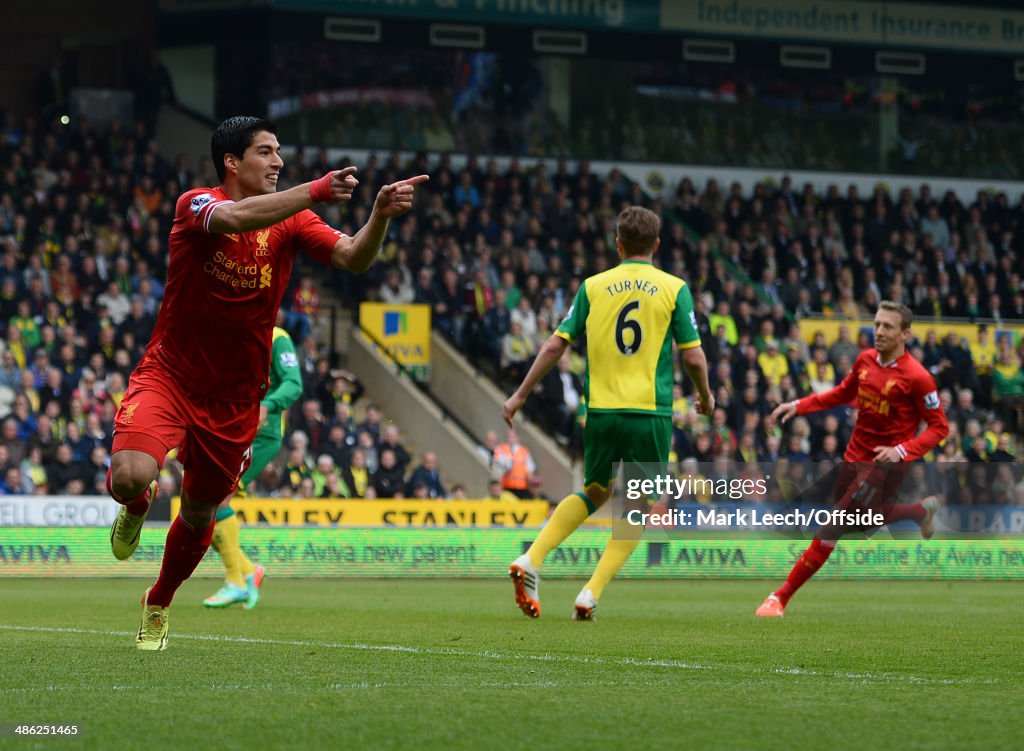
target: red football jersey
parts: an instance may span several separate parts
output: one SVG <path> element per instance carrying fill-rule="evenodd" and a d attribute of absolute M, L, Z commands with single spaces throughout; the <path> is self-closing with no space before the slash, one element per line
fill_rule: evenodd
<path fill-rule="evenodd" d="M 308 209 L 265 229 L 233 235 L 209 232 L 210 217 L 219 205 L 232 202 L 219 187 L 193 189 L 178 198 L 173 226 L 169 238 L 169 261 L 165 295 L 143 363 L 152 358 L 171 374 L 185 391 L 236 401 L 259 401 L 267 391 L 273 327 L 297 254 L 303 250 L 320 263 L 329 264 L 333 247 L 341 235 Z"/>
<path fill-rule="evenodd" d="M 874 448 L 881 446 L 894 446 L 904 461 L 913 461 L 925 455 L 948 435 L 948 422 L 940 401 L 934 380 L 925 368 L 907 352 L 883 366 L 876 349 L 866 349 L 856 358 L 850 371 L 840 384 L 828 391 L 798 400 L 797 414 L 806 414 L 855 402 L 858 409 L 857 420 L 849 443 L 844 454 L 844 460 L 854 462 L 873 462 L 875 457 Z M 927 423 L 926 429 L 918 436 L 917 431 L 922 420 Z"/>

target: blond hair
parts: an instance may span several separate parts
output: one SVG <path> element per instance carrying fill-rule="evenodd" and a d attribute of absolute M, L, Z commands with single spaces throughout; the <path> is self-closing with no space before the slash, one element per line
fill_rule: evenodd
<path fill-rule="evenodd" d="M 906 330 L 910 328 L 913 320 L 913 313 L 909 307 L 904 304 L 888 300 L 880 302 L 878 309 L 897 313 L 901 319 L 901 329 Z"/>

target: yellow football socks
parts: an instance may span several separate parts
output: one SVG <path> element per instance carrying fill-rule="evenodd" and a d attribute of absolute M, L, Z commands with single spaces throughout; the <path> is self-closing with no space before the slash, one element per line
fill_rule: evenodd
<path fill-rule="evenodd" d="M 246 587 L 244 577 L 253 572 L 254 566 L 241 550 L 239 542 L 239 523 L 236 515 L 232 514 L 216 522 L 212 544 L 220 556 L 224 565 L 226 581 L 240 588 Z"/>
<path fill-rule="evenodd" d="M 564 498 L 558 505 L 550 518 L 528 550 L 527 554 L 533 567 L 539 568 L 548 554 L 564 540 L 587 519 L 591 511 L 579 493 L 575 493 Z"/>
<path fill-rule="evenodd" d="M 599 599 L 605 587 L 621 568 L 640 542 L 639 535 L 634 539 L 612 537 L 607 544 L 596 568 L 591 578 L 583 588 L 590 589 L 595 599 Z"/>

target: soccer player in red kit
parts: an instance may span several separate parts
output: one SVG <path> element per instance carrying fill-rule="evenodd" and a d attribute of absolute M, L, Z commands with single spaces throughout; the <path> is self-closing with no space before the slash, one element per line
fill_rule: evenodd
<path fill-rule="evenodd" d="M 855 511 L 869 508 L 881 512 L 886 524 L 912 518 L 920 524 L 923 536 L 931 538 L 938 501 L 933 497 L 911 504 L 889 503 L 900 488 L 907 465 L 925 455 L 947 436 L 949 428 L 933 378 L 923 366 L 906 351 L 912 319 L 911 310 L 898 302 L 882 301 L 874 320 L 875 348 L 861 351 L 842 383 L 829 391 L 780 405 L 772 412 L 772 418 L 785 422 L 793 417 L 856 402 L 858 410 L 857 420 L 837 476 L 836 493 L 843 493 L 835 507 Z M 840 536 L 851 530 L 830 526 L 819 529 L 811 544 L 799 558 L 783 585 L 768 597 L 755 613 L 759 616 L 781 617 L 790 598 L 829 558 Z M 918 436 L 917 430 L 922 421 L 928 425 Z"/>
<path fill-rule="evenodd" d="M 331 228 L 309 209 L 316 203 L 349 200 L 357 184 L 354 167 L 328 173 L 317 180 L 276 192 L 283 163 L 274 124 L 256 117 L 233 117 L 220 124 L 211 138 L 211 152 L 221 186 L 190 190 L 179 197 L 169 240 L 169 265 L 164 299 L 146 353 L 134 371 L 115 419 L 113 450 L 107 485 L 110 495 L 123 506 L 110 531 L 114 556 L 124 561 L 136 550 L 160 469 L 169 450 L 176 448 L 184 469 L 180 512 L 169 528 L 159 577 L 142 597 L 143 615 L 135 646 L 142 650 L 163 650 L 167 643 L 168 608 L 177 589 L 194 571 L 210 545 L 217 505 L 232 493 L 249 463 L 254 438 L 267 410 L 259 404 L 267 390 L 273 326 L 295 261 L 301 251 L 321 263 L 356 272 L 366 271 L 379 252 L 390 219 L 411 208 L 415 186 L 429 179 L 424 174 L 381 187 L 365 226 L 350 237 Z"/>

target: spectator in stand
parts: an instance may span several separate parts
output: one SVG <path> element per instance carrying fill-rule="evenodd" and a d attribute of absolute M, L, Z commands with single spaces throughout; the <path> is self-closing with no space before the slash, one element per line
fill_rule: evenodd
<path fill-rule="evenodd" d="M 372 474 L 376 473 L 379 466 L 379 452 L 374 442 L 372 433 L 368 431 L 360 431 L 357 435 L 357 446 L 360 451 L 367 470 Z"/>
<path fill-rule="evenodd" d="M 452 268 L 446 268 L 442 274 L 440 283 L 435 286 L 436 301 L 433 306 L 433 318 L 434 326 L 440 330 L 454 342 L 456 346 L 460 348 L 464 346 L 463 333 L 466 319 L 462 307 L 462 300 L 461 291 L 458 284 L 458 273 Z"/>
<path fill-rule="evenodd" d="M 512 320 L 509 332 L 504 335 L 501 340 L 500 358 L 501 378 L 507 382 L 518 382 L 535 353 L 532 339 L 524 333 L 522 324 L 516 320 Z"/>
<path fill-rule="evenodd" d="M 528 499 L 532 497 L 530 490 L 530 481 L 536 472 L 536 465 L 530 451 L 520 443 L 518 433 L 514 428 L 508 428 L 506 432 L 506 440 L 495 448 L 494 455 L 494 468 L 501 473 L 500 480 L 503 489 L 522 499 Z"/>
<path fill-rule="evenodd" d="M 1011 432 L 1018 433 L 1024 430 L 1024 370 L 1019 359 L 1009 348 L 1004 348 L 999 354 L 992 376 L 992 402 L 998 414 Z"/>
<path fill-rule="evenodd" d="M 316 465 L 310 474 L 313 481 L 313 493 L 314 497 L 323 497 L 325 490 L 330 486 L 335 490 L 339 487 L 335 481 L 332 485 L 331 479 L 337 481 L 339 477 L 336 465 L 333 458 L 330 454 L 321 454 L 317 459 Z"/>
<path fill-rule="evenodd" d="M 404 494 L 405 486 L 403 473 L 396 460 L 395 452 L 389 448 L 380 450 L 380 465 L 374 475 L 372 484 L 378 498 L 393 498 Z"/>
<path fill-rule="evenodd" d="M 479 350 L 485 359 L 493 365 L 500 359 L 502 348 L 502 343 L 506 334 L 510 333 L 512 328 L 511 314 L 507 307 L 504 290 L 498 289 L 494 293 L 492 305 L 487 308 L 483 317 L 479 337 Z"/>
<path fill-rule="evenodd" d="M 398 270 L 394 268 L 391 268 L 386 272 L 384 284 L 380 287 L 378 292 L 381 302 L 391 305 L 398 305 L 411 304 L 415 298 L 415 291 L 412 286 L 404 283 Z"/>
<path fill-rule="evenodd" d="M 342 471 L 342 478 L 352 495 L 349 497 L 361 498 L 366 497 L 367 489 L 372 489 L 372 474 L 368 468 L 364 449 L 356 448 L 351 452 L 349 465 Z"/>
<path fill-rule="evenodd" d="M 957 392 L 957 405 L 951 411 L 949 415 L 949 421 L 957 423 L 961 431 L 965 430 L 967 423 L 974 421 L 980 425 L 984 420 L 985 416 L 983 412 L 975 406 L 974 402 L 973 393 L 970 389 L 963 388 Z"/>
<path fill-rule="evenodd" d="M 327 439 L 328 429 L 327 422 L 323 414 L 320 401 L 316 399 L 308 399 L 302 403 L 301 414 L 294 422 L 293 429 L 302 432 L 308 437 L 309 447 L 314 453 L 320 451 Z"/>
<path fill-rule="evenodd" d="M 550 371 L 541 381 L 535 401 L 536 406 L 530 413 L 563 445 L 569 445 L 575 431 L 577 414 L 584 391 L 582 382 L 571 370 L 571 358 L 566 354 L 559 359 L 556 367 Z"/>
<path fill-rule="evenodd" d="M 442 482 L 438 468 L 438 461 L 436 453 L 432 451 L 427 451 L 423 453 L 421 464 L 412 473 L 406 486 L 407 490 L 407 495 L 415 497 L 414 489 L 418 484 L 426 487 L 427 497 L 434 499 L 445 499 L 448 495 Z"/>
<path fill-rule="evenodd" d="M 318 319 L 320 301 L 318 292 L 312 285 L 312 279 L 307 276 L 303 276 L 290 299 L 285 301 L 279 308 L 277 313 L 276 326 L 283 328 L 289 333 L 295 342 L 304 348 L 308 346 L 315 348 L 316 344 L 310 339 L 310 335 Z"/>
<path fill-rule="evenodd" d="M 0 485 L 0 495 L 32 495 L 35 491 L 35 487 L 29 478 L 24 478 L 18 466 L 8 465 L 3 476 L 3 481 Z"/>
<path fill-rule="evenodd" d="M 772 385 L 779 385 L 783 376 L 790 373 L 790 367 L 786 356 L 780 353 L 778 341 L 773 337 L 768 337 L 764 343 L 765 349 L 757 357 L 757 364 L 768 383 Z"/>
<path fill-rule="evenodd" d="M 62 493 L 66 482 L 61 482 L 58 486 L 57 482 L 51 482 L 47 469 L 43 464 L 42 452 L 39 447 L 32 447 L 28 452 L 27 456 L 22 461 L 19 468 L 25 487 L 31 487 L 33 493 Z"/>
<path fill-rule="evenodd" d="M 359 425 L 359 433 L 368 433 L 371 437 L 374 448 L 379 445 L 382 435 L 382 413 L 379 406 L 375 404 L 369 404 L 366 409 L 364 422 Z"/>
<path fill-rule="evenodd" d="M 399 429 L 396 424 L 390 423 L 383 427 L 380 443 L 378 449 L 381 453 L 382 459 L 384 450 L 389 450 L 393 452 L 396 466 L 403 477 L 411 460 L 411 456 L 401 442 Z"/>
<path fill-rule="evenodd" d="M 498 433 L 494 430 L 487 430 L 482 445 L 477 446 L 477 453 L 489 468 L 492 466 L 494 452 L 499 443 Z"/>
<path fill-rule="evenodd" d="M 120 285 L 114 279 L 107 284 L 106 291 L 96 297 L 97 305 L 105 308 L 114 327 L 120 326 L 128 317 L 131 312 L 131 302 Z"/>

